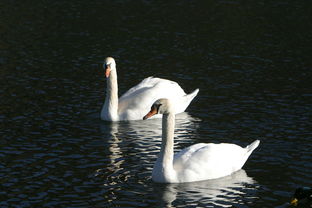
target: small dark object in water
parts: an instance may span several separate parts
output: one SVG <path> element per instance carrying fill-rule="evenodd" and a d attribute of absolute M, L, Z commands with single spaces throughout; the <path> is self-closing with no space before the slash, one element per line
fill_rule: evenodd
<path fill-rule="evenodd" d="M 300 200 L 305 199 L 307 199 L 312 202 L 312 188 L 308 187 L 299 187 L 301 188 L 297 188 L 295 192 L 291 201 L 291 205 L 292 205 L 296 206 Z"/>

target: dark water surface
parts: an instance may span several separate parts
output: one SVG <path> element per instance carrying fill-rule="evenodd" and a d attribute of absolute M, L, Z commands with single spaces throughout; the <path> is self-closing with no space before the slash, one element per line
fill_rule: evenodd
<path fill-rule="evenodd" d="M 293 192 L 297 186 L 312 186 L 312 107 L 311 74 L 312 34 L 311 1 L 174 1 L 166 3 L 155 1 L 5 1 L 0 2 L 0 81 L 1 85 L 0 114 L 0 207 L 236 207 L 286 207 Z M 262 142 L 249 159 L 242 170 L 226 178 L 195 183 L 164 185 L 155 184 L 151 180 L 151 171 L 160 147 L 160 120 L 112 123 L 100 121 L 99 114 L 104 99 L 105 81 L 102 65 L 105 56 L 112 56 L 116 58 L 119 77 L 119 92 L 122 93 L 146 77 L 152 75 L 177 81 L 188 92 L 200 87 L 200 92 L 185 113 L 177 117 L 176 140 L 176 150 L 201 142 L 228 142 L 245 146 L 257 138 Z"/>

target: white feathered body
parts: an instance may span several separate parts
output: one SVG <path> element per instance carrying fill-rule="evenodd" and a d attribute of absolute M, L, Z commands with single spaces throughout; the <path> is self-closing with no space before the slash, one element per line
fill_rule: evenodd
<path fill-rule="evenodd" d="M 163 183 L 179 183 L 197 181 L 219 178 L 229 175 L 242 168 L 248 158 L 254 149 L 259 145 L 260 141 L 256 140 L 251 144 L 244 148 L 234 144 L 224 143 L 217 144 L 209 143 L 201 143 L 190 146 L 175 154 L 173 160 L 173 169 L 167 172 L 165 167 L 163 167 L 164 164 L 159 157 L 154 166 L 152 177 L 153 181 Z"/>
<path fill-rule="evenodd" d="M 118 110 L 119 120 L 138 120 L 142 119 L 145 114 L 149 111 L 151 106 L 157 99 L 162 98 L 170 98 L 174 103 L 175 109 L 175 113 L 179 113 L 184 112 L 190 103 L 197 94 L 199 89 L 197 89 L 190 94 L 186 94 L 182 88 L 175 82 L 168 80 L 159 78 L 149 77 L 142 81 L 142 82 L 130 89 L 123 95 L 119 99 L 118 106 Z M 161 115 L 157 115 L 156 117 L 161 117 Z"/>

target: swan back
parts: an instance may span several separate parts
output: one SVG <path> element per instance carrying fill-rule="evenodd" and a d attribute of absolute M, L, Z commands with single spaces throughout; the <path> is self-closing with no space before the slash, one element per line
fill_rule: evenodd
<path fill-rule="evenodd" d="M 163 98 L 169 98 L 173 104 L 175 112 L 178 113 L 184 112 L 190 103 L 198 93 L 198 89 L 190 94 L 186 94 L 182 88 L 175 82 L 169 80 L 151 77 L 148 77 L 136 86 L 132 88 L 119 98 L 118 112 L 121 120 L 134 120 L 138 118 L 142 118 L 146 112 L 150 109 L 151 105 L 158 99 Z M 159 115 L 154 117 L 161 117 Z"/>
<path fill-rule="evenodd" d="M 252 152 L 259 144 L 259 140 L 256 140 L 250 145 L 244 148 L 241 147 L 235 144 L 225 143 L 216 144 L 212 143 L 201 143 L 193 145 L 189 147 L 174 155 L 173 165 L 178 174 L 179 182 L 185 182 L 196 181 L 219 178 L 229 175 L 238 170 L 241 169 Z"/>

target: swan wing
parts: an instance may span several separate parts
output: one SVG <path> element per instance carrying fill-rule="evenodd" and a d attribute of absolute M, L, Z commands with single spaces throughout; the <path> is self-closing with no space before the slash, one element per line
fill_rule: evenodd
<path fill-rule="evenodd" d="M 188 96 L 184 91 L 179 85 L 178 83 L 168 80 L 159 78 L 149 77 L 142 81 L 142 82 L 128 90 L 126 93 L 119 98 L 118 111 L 121 120 L 133 120 L 142 119 L 145 114 L 150 110 L 150 108 L 155 101 L 160 98 L 170 98 L 174 102 L 176 102 L 176 112 L 179 113 L 184 111 L 191 101 L 183 102 Z M 192 99 L 195 97 L 198 91 L 196 93 L 192 93 Z"/>
<path fill-rule="evenodd" d="M 199 144 L 193 145 L 185 149 L 178 153 L 174 157 L 174 168 L 177 172 L 179 179 L 184 182 L 217 178 L 229 175 L 238 170 L 242 167 L 248 158 L 251 153 L 250 148 L 243 148 L 237 145 L 233 144 L 224 143 L 218 144 L 214 144 L 210 143 L 206 144 L 201 143 Z"/>
<path fill-rule="evenodd" d="M 169 86 L 173 87 L 174 88 L 173 90 L 181 96 L 186 94 L 182 88 L 176 82 L 164 79 L 159 78 L 155 78 L 151 76 L 151 77 L 146 78 L 143 80 L 137 85 L 133 87 L 123 94 L 119 99 L 122 101 L 122 100 L 133 99 L 136 95 L 142 93 L 140 92 L 145 91 L 153 88 L 158 85 Z"/>

